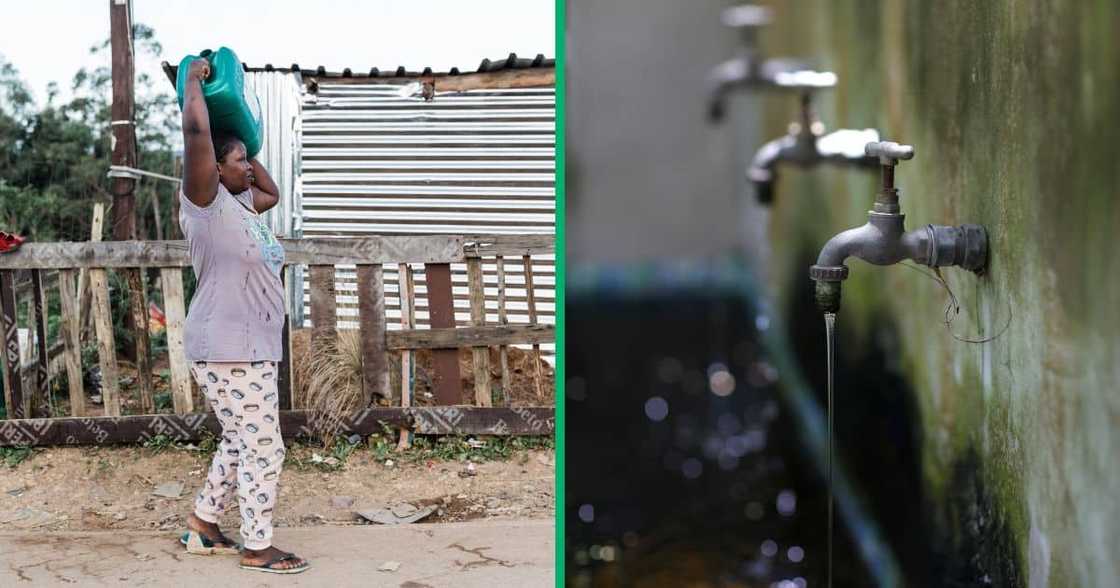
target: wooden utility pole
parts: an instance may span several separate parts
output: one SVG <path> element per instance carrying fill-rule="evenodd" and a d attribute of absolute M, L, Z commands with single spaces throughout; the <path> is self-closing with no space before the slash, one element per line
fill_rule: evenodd
<path fill-rule="evenodd" d="M 134 52 L 132 26 L 131 0 L 109 0 L 111 24 L 112 74 L 113 101 L 111 110 L 112 160 L 113 165 L 135 168 L 137 159 L 135 133 L 134 76 Z M 127 324 L 136 336 L 134 341 L 126 342 L 126 354 L 135 356 L 140 394 L 140 411 L 145 414 L 154 413 L 154 405 L 148 332 L 149 325 L 146 292 L 143 277 L 139 269 L 127 269 L 122 272 L 128 280 L 131 312 Z M 137 219 L 135 197 L 136 177 L 113 177 L 111 185 L 113 200 L 112 240 L 135 240 Z"/>
<path fill-rule="evenodd" d="M 118 166 L 135 167 L 137 157 L 134 122 L 134 58 L 130 0 L 109 0 L 111 21 L 112 82 L 111 132 L 112 136 L 112 164 Z M 112 240 L 134 240 L 136 236 L 135 189 L 136 179 L 128 177 L 113 177 L 111 184 L 111 192 L 113 196 Z"/>

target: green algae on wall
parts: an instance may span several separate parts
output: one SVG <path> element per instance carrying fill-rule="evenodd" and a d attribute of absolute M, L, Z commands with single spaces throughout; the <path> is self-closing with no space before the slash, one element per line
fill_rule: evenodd
<path fill-rule="evenodd" d="M 917 156 L 895 172 L 909 229 L 924 224 L 984 223 L 990 233 L 990 269 L 982 279 L 953 268 L 944 274 L 964 305 L 952 328 L 961 336 L 998 338 L 979 346 L 954 340 L 941 322 L 946 297 L 936 283 L 905 267 L 878 268 L 852 260 L 840 317 L 841 339 L 853 350 L 873 343 L 875 320 L 889 320 L 897 332 L 897 363 L 914 393 L 922 435 L 919 459 L 931 518 L 945 559 L 979 557 L 975 581 L 999 579 L 1007 585 L 1107 586 L 1120 580 L 1120 475 L 1116 462 L 1120 446 L 1120 259 L 1110 243 L 1120 225 L 1120 167 L 1116 163 L 1120 130 L 1120 4 L 1102 1 L 857 1 L 799 0 L 773 5 L 778 16 L 765 38 L 771 52 L 811 57 L 839 74 L 839 87 L 816 98 L 817 109 L 828 128 L 878 128 L 886 138 L 914 145 Z M 780 301 L 808 280 L 804 264 L 835 232 L 864 223 L 875 191 L 873 175 L 850 171 L 784 172 L 771 220 L 772 282 Z M 796 105 L 788 96 L 767 98 L 767 136 L 781 134 Z M 810 312 L 787 303 L 785 313 Z M 850 393 L 840 380 L 836 397 Z"/>

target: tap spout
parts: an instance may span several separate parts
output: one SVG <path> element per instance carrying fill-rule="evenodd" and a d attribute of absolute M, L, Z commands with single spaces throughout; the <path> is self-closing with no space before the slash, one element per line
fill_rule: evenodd
<path fill-rule="evenodd" d="M 841 282 L 848 278 L 849 270 L 845 263 L 848 258 L 855 257 L 876 265 L 889 265 L 905 259 L 918 257 L 923 246 L 922 239 L 923 233 L 918 231 L 904 232 L 903 227 L 904 216 L 871 212 L 867 223 L 859 227 L 844 231 L 831 238 L 822 249 L 816 264 L 810 268 L 810 276 L 815 282 L 815 299 L 818 307 L 822 312 L 835 313 L 839 311 L 841 299 Z"/>
<path fill-rule="evenodd" d="M 797 149 L 797 138 L 793 135 L 787 135 L 768 142 L 761 147 L 755 154 L 747 171 L 747 178 L 754 187 L 757 201 L 761 204 L 768 205 L 773 202 L 774 186 L 777 180 L 777 167 L 780 161 L 793 161 L 794 153 Z"/>
<path fill-rule="evenodd" d="M 871 212 L 867 223 L 859 227 L 844 231 L 831 238 L 822 249 L 817 261 L 817 266 L 828 267 L 843 266 L 846 259 L 852 256 L 875 265 L 891 265 L 906 259 L 913 259 L 922 264 L 927 257 L 929 235 L 926 228 L 914 231 L 905 232 L 903 227 L 905 215 L 886 214 Z"/>
<path fill-rule="evenodd" d="M 745 54 L 739 57 L 728 60 L 717 65 L 713 68 L 706 81 L 708 100 L 707 117 L 709 121 L 713 123 L 721 121 L 725 117 L 727 95 L 735 88 L 741 85 L 746 85 L 752 78 L 753 60 L 749 54 Z"/>
<path fill-rule="evenodd" d="M 736 56 L 713 67 L 706 80 L 708 100 L 707 114 L 709 122 L 716 123 L 721 121 L 725 115 L 727 96 L 739 88 L 751 90 L 767 88 L 802 90 L 801 86 L 822 87 L 830 87 L 835 84 L 835 75 L 830 72 L 819 73 L 808 70 L 808 64 L 801 60 L 786 58 L 761 59 L 756 49 L 744 49 Z"/>

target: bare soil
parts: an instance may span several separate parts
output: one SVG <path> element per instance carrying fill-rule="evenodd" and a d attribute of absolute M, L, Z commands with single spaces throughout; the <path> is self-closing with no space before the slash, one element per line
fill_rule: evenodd
<path fill-rule="evenodd" d="M 276 527 L 294 526 L 366 524 L 355 511 L 407 502 L 417 506 L 438 505 L 438 511 L 417 524 L 484 519 L 552 519 L 554 511 L 554 452 L 527 449 L 514 453 L 509 461 L 487 461 L 474 464 L 475 475 L 466 475 L 467 462 L 400 459 L 408 455 L 396 453 L 380 461 L 368 447 L 358 447 L 338 470 L 326 471 L 307 465 L 315 448 L 292 443 L 280 481 L 280 496 L 275 519 Z M 33 456 L 13 468 L 0 464 L 0 530 L 180 530 L 193 506 L 193 497 L 202 484 L 211 454 L 172 447 L 158 453 L 147 447 L 110 447 L 50 448 L 37 450 Z M 176 499 L 153 496 L 156 485 L 175 481 L 183 483 L 182 495 Z M 220 523 L 223 529 L 235 530 L 240 522 L 235 508 L 225 514 Z M 353 497 L 353 506 L 343 507 L 334 497 Z"/>

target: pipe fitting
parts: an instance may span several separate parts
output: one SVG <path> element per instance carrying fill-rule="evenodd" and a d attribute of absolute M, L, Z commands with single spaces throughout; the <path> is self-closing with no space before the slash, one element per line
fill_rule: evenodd
<path fill-rule="evenodd" d="M 987 232 L 983 226 L 974 224 L 966 224 L 955 227 L 951 226 L 927 225 L 926 230 L 929 237 L 929 257 L 927 265 L 931 267 L 951 266 L 956 265 L 980 275 L 984 273 L 987 263 Z"/>
<path fill-rule="evenodd" d="M 815 283 L 815 301 L 819 310 L 824 313 L 838 313 L 841 301 L 841 282 L 837 281 L 824 281 L 822 280 Z"/>
<path fill-rule="evenodd" d="M 847 279 L 849 271 L 846 265 L 831 266 L 823 265 L 813 265 L 810 269 L 810 276 L 815 282 L 815 304 L 822 313 L 838 313 L 840 306 L 842 287 L 842 281 Z"/>

